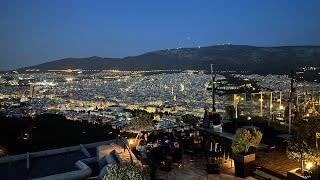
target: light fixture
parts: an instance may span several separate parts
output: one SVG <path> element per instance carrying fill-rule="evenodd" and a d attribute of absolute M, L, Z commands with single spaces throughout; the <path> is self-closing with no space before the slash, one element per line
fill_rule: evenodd
<path fill-rule="evenodd" d="M 313 163 L 311 162 L 307 162 L 305 167 L 308 171 L 309 170 L 313 167 Z"/>
<path fill-rule="evenodd" d="M 134 140 L 132 139 L 129 140 L 129 145 L 133 145 L 134 144 Z"/>

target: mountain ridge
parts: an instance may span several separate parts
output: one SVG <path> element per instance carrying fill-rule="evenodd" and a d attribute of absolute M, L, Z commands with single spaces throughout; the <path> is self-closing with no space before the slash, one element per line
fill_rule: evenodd
<path fill-rule="evenodd" d="M 101 70 L 109 69 L 130 70 L 158 70 L 162 69 L 166 70 L 179 69 L 184 70 L 188 69 L 201 70 L 209 70 L 211 64 L 213 64 L 215 70 L 251 71 L 257 73 L 265 73 L 269 72 L 276 73 L 286 73 L 292 69 L 305 66 L 320 66 L 320 46 L 311 45 L 301 46 L 287 46 L 265 47 L 261 47 L 245 45 L 217 45 L 212 46 L 189 48 L 181 48 L 153 51 L 135 56 L 129 56 L 121 58 L 111 58 L 94 56 L 83 58 L 66 58 L 52 61 L 28 67 L 17 69 L 19 71 L 24 71 L 30 69 L 39 69 L 42 71 L 53 69 L 57 70 L 68 69 L 79 69 L 90 70 L 94 69 Z"/>

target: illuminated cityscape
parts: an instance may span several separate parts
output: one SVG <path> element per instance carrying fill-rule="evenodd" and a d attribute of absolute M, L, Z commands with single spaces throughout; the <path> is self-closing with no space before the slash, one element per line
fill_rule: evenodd
<path fill-rule="evenodd" d="M 108 180 L 204 180 L 227 179 L 320 180 L 320 53 L 319 24 L 314 22 L 320 18 L 319 3 L 311 0 L 303 1 L 281 2 L 273 0 L 266 2 L 226 2 L 222 1 L 184 2 L 128 2 L 124 3 L 96 1 L 36 1 L 24 2 L 3 0 L 0 5 L 0 54 L 0 179 L 11 180 L 29 179 L 40 180 L 76 180 L 85 179 Z"/>

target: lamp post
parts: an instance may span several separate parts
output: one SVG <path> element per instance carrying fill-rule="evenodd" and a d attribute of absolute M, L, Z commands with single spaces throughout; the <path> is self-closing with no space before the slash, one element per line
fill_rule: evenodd
<path fill-rule="evenodd" d="M 270 96 L 269 109 L 269 118 L 268 125 L 270 128 L 270 123 L 272 119 L 272 106 L 273 108 L 272 99 L 272 92 L 270 92 Z"/>
<path fill-rule="evenodd" d="M 233 101 L 234 99 L 234 104 L 235 114 L 235 118 L 238 119 L 238 110 L 239 96 L 238 97 L 235 93 L 233 96 L 234 96 Z"/>
<path fill-rule="evenodd" d="M 118 138 L 124 145 L 124 152 L 126 148 L 127 149 L 130 157 L 131 164 L 133 165 L 133 160 L 130 148 L 128 146 L 121 136 L 119 135 L 118 134 Z"/>
<path fill-rule="evenodd" d="M 260 116 L 263 117 L 263 93 L 261 90 L 260 95 L 260 100 L 259 98 L 260 104 Z"/>
<path fill-rule="evenodd" d="M 238 119 L 238 105 L 240 101 L 240 100 L 244 100 L 244 98 L 239 98 L 241 97 L 235 94 L 234 95 L 234 104 L 235 114 L 235 118 Z"/>

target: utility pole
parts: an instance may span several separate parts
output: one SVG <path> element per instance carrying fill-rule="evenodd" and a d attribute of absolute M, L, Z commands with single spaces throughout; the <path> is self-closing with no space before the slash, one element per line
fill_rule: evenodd
<path fill-rule="evenodd" d="M 215 104 L 215 100 L 216 86 L 216 81 L 215 83 L 216 79 L 216 75 L 213 71 L 213 64 L 211 64 L 211 68 L 212 84 L 212 112 L 216 112 Z"/>
<path fill-rule="evenodd" d="M 294 74 L 293 69 L 290 73 L 291 77 L 290 90 L 289 105 L 288 122 L 289 120 L 289 136 L 291 133 L 291 128 L 292 114 L 291 110 L 292 112 L 292 102 L 294 90 L 293 86 L 294 80 Z"/>
<path fill-rule="evenodd" d="M 304 96 L 303 107 L 303 113 L 307 112 L 306 111 L 306 101 L 307 91 L 305 89 L 305 84 L 303 84 L 303 92 Z"/>
<path fill-rule="evenodd" d="M 263 117 L 263 93 L 261 90 L 260 95 L 260 100 L 259 98 L 260 104 L 260 116 Z"/>

